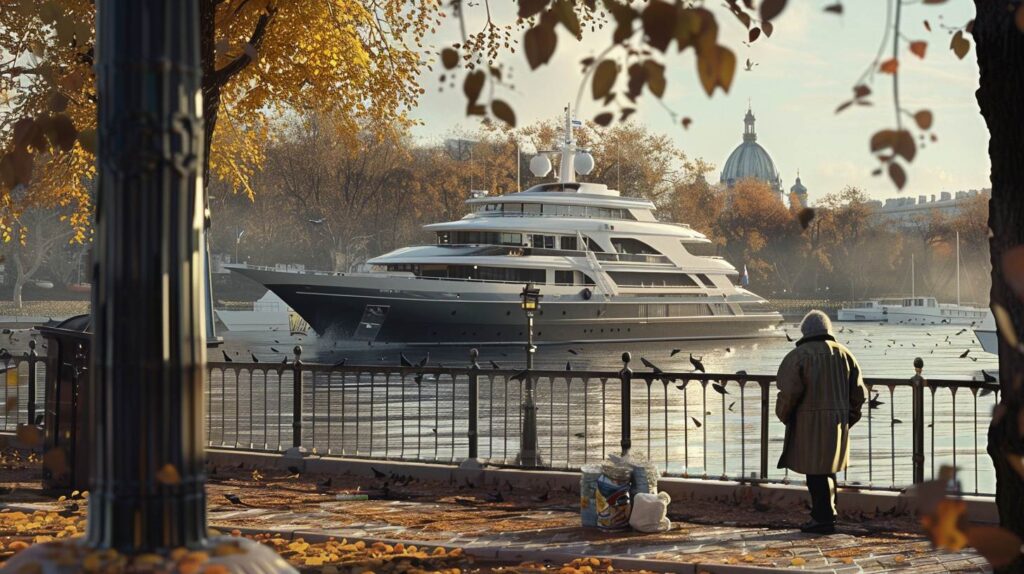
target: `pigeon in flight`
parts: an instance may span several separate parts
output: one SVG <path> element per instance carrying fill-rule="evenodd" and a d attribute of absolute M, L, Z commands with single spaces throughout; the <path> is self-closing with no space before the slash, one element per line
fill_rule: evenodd
<path fill-rule="evenodd" d="M 663 372 L 660 368 L 655 365 L 644 357 L 641 357 L 641 361 L 646 367 L 651 368 L 654 373 L 659 374 Z"/>

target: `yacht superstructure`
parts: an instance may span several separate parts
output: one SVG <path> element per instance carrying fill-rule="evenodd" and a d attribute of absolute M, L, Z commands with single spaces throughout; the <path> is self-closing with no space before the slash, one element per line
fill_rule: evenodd
<path fill-rule="evenodd" d="M 530 162 L 535 175 L 544 176 L 551 170 L 550 155 L 560 155 L 559 180 L 498 197 L 476 192 L 467 202 L 472 211 L 461 219 L 424 226 L 436 236 L 436 244 L 402 248 L 369 260 L 371 273 L 287 272 L 251 267 L 233 267 L 278 294 L 320 334 L 365 341 L 433 344 L 505 344 L 523 342 L 526 337 L 519 293 L 527 282 L 540 288 L 543 300 L 535 319 L 535 338 L 539 342 L 627 341 L 754 337 L 766 335 L 783 317 L 767 308 L 765 300 L 735 283 L 737 269 L 721 258 L 694 255 L 686 248 L 710 241 L 687 225 L 656 221 L 651 201 L 625 197 L 604 185 L 576 181 L 576 174 L 587 175 L 594 165 L 588 152 L 577 147 L 572 134 L 572 121 L 567 110 L 564 142 L 559 151 L 541 153 Z"/>

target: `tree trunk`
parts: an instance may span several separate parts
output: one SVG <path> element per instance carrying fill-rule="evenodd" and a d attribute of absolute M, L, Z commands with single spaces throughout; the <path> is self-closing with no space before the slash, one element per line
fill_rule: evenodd
<path fill-rule="evenodd" d="M 22 295 L 25 282 L 20 273 L 14 284 L 13 295 L 13 304 L 17 309 L 21 309 L 23 306 L 23 300 Z"/>
<path fill-rule="evenodd" d="M 1019 337 L 1024 320 L 1024 304 L 1014 294 L 1003 278 L 1002 257 L 1007 250 L 1024 243 L 1024 163 L 1020 160 L 1024 145 L 1024 66 L 1024 36 L 1014 23 L 1014 12 L 1004 3 L 987 0 L 976 0 L 976 18 L 973 28 L 980 74 L 977 101 L 990 133 L 989 149 L 992 192 L 989 208 L 990 252 L 992 267 L 991 304 L 1000 306 L 1009 312 Z M 1024 538 L 1024 482 L 1007 463 L 1007 456 L 1020 456 L 1024 450 L 1017 422 L 1024 392 L 1019 383 L 1024 372 L 1024 357 L 1007 345 L 1005 336 L 1000 336 L 1000 402 L 989 430 L 988 449 L 996 471 L 996 501 L 1002 526 Z M 1020 571 L 1023 565 L 1019 559 L 1008 571 Z"/>

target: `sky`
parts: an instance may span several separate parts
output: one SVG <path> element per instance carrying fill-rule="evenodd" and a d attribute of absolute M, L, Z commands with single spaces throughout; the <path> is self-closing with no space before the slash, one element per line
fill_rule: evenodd
<path fill-rule="evenodd" d="M 953 0 L 941 5 L 908 4 L 902 8 L 900 71 L 900 104 L 910 112 L 931 109 L 935 119 L 932 129 L 939 141 L 925 145 L 908 168 L 908 183 L 901 192 L 886 178 L 870 175 L 879 164 L 867 147 L 872 132 L 895 126 L 891 76 L 876 73 L 870 107 L 853 107 L 838 115 L 833 110 L 852 96 L 852 87 L 874 59 L 885 29 L 886 0 L 843 1 L 845 13 L 839 16 L 821 11 L 832 0 L 792 0 L 776 21 L 773 36 L 745 46 L 746 30 L 736 19 L 710 2 L 720 24 L 719 41 L 735 51 L 739 65 L 729 95 L 718 91 L 709 99 L 698 82 L 692 50 L 677 55 L 674 45 L 665 60 L 668 87 L 663 100 L 668 107 L 694 121 L 685 131 L 647 91 L 639 100 L 638 112 L 630 119 L 671 137 L 688 156 L 703 158 L 716 166 L 716 176 L 731 151 L 742 141 L 743 119 L 749 101 L 755 115 L 758 141 L 770 153 L 787 189 L 799 173 L 812 201 L 848 185 L 857 186 L 874 198 L 926 195 L 989 187 L 988 135 L 974 98 L 979 78 L 974 49 L 961 61 L 949 49 L 951 34 L 943 25 L 961 26 L 973 17 L 973 3 L 967 0 Z M 558 47 L 550 63 L 531 72 L 521 51 L 503 56 L 501 62 L 511 69 L 515 89 L 497 92 L 514 107 L 519 126 L 559 116 L 564 105 L 574 100 L 582 78 L 580 59 L 597 54 L 610 41 L 607 31 L 585 34 L 580 42 L 559 27 Z M 465 101 L 460 89 L 441 89 L 438 72 L 427 72 L 422 80 L 426 91 L 412 115 L 424 123 L 413 132 L 423 142 L 438 141 L 460 130 L 471 129 L 478 120 L 464 116 Z M 431 41 L 435 49 L 459 40 L 457 22 L 450 17 Z M 514 18 L 514 0 L 491 0 L 492 8 L 505 23 Z M 599 104 L 585 95 L 577 116 L 588 120 L 600 111 Z M 924 60 L 909 54 L 908 40 L 923 40 L 929 43 Z M 478 5 L 469 12 L 468 29 L 481 25 L 483 8 Z M 757 64 L 752 71 L 743 71 L 742 64 L 748 58 Z M 932 31 L 925 30 L 924 21 L 929 20 Z M 891 54 L 891 39 L 885 50 Z"/>

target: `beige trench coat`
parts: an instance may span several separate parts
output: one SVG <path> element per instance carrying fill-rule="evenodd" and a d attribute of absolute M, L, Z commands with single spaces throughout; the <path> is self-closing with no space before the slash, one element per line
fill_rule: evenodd
<path fill-rule="evenodd" d="M 849 450 L 849 429 L 861 418 L 861 409 L 867 395 L 858 363 L 854 357 L 844 346 L 832 339 L 818 336 L 799 341 L 796 348 L 785 357 L 780 366 L 777 377 L 778 392 L 775 415 L 786 425 L 784 448 L 777 467 L 804 474 L 832 474 L 843 470 L 848 466 Z"/>

